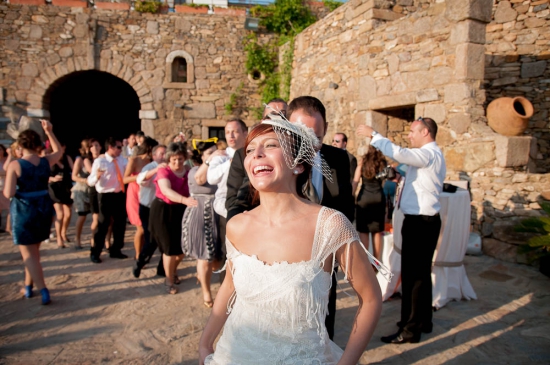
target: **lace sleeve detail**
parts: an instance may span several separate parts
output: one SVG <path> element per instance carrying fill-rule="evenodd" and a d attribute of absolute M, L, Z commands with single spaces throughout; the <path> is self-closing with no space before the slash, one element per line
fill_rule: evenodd
<path fill-rule="evenodd" d="M 357 232 L 350 221 L 346 218 L 344 214 L 333 209 L 323 208 L 320 213 L 319 221 L 322 222 L 316 234 L 314 245 L 315 256 L 320 262 L 324 262 L 331 255 L 333 255 L 333 262 L 332 266 L 334 269 L 336 252 L 342 246 L 347 245 L 346 252 L 346 259 L 345 266 L 346 270 L 344 279 L 347 281 L 348 274 L 347 270 L 350 258 L 350 249 L 349 245 L 355 242 L 365 251 L 368 256 L 369 260 L 384 277 L 387 281 L 391 281 L 393 275 L 389 269 L 372 255 L 368 251 L 360 240 L 359 236 Z"/>

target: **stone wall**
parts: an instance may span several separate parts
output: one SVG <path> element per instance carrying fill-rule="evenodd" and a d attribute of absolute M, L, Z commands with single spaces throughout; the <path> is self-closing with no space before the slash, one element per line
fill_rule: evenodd
<path fill-rule="evenodd" d="M 47 91 L 59 78 L 80 70 L 97 70 L 107 72 L 124 80 L 133 87 L 140 100 L 141 106 L 142 130 L 160 140 L 178 131 L 183 117 L 185 131 L 188 136 L 200 137 L 207 133 L 208 126 L 223 126 L 227 117 L 224 105 L 229 102 L 232 93 L 243 83 L 238 100 L 257 100 L 257 83 L 248 79 L 244 69 L 245 57 L 242 41 L 246 35 L 243 16 L 229 16 L 193 14 L 144 14 L 133 11 L 121 11 L 76 7 L 4 5 L 0 5 L 0 46 L 1 52 L 0 86 L 5 93 L 6 101 L 25 103 L 33 114 L 47 114 L 48 108 Z M 184 55 L 191 64 L 191 71 L 195 78 L 184 84 L 174 84 L 168 79 L 169 69 L 167 62 L 173 52 Z M 246 110 L 239 109 L 241 118 L 248 119 Z M 186 106 L 180 109 L 176 104 Z"/>
<path fill-rule="evenodd" d="M 513 233 L 513 226 L 523 217 L 540 215 L 541 191 L 550 190 L 550 179 L 546 156 L 548 143 L 548 70 L 545 59 L 550 51 L 547 28 L 549 23 L 544 1 L 512 1 L 514 9 L 526 4 L 523 18 L 516 9 L 515 20 L 502 20 L 500 8 L 506 5 L 504 1 L 481 0 L 413 1 L 408 12 L 395 12 L 398 0 L 391 4 L 366 0 L 352 0 L 306 30 L 297 38 L 291 96 L 312 95 L 322 100 L 327 108 L 329 126 L 326 142 L 339 130 L 349 135 L 348 147 L 353 153 L 362 154 L 365 150 L 365 141 L 357 140 L 354 133 L 355 126 L 366 123 L 405 147 L 408 124 L 403 116 L 414 110 L 414 116 L 432 117 L 439 125 L 437 141 L 445 155 L 448 170 L 447 179 L 469 181 L 472 199 L 472 230 L 483 235 L 486 253 L 510 261 L 522 260 L 516 256 L 516 244 L 525 242 L 526 236 Z M 489 101 L 504 94 L 528 96 L 535 105 L 536 113 L 525 136 L 507 137 L 498 135 L 487 125 L 486 108 Z"/>
<path fill-rule="evenodd" d="M 480 232 L 484 238 L 484 251 L 492 255 L 508 261 L 524 260 L 517 256 L 515 245 L 525 242 L 529 235 L 516 233 L 512 227 L 522 218 L 540 215 L 541 192 L 550 189 L 550 119 L 548 114 L 550 107 L 549 97 L 550 73 L 550 12 L 547 0 L 540 1 L 520 0 L 504 1 L 494 0 L 492 21 L 486 28 L 485 79 L 482 86 L 486 92 L 486 105 L 496 98 L 506 96 L 512 97 L 522 96 L 530 100 L 534 107 L 535 113 L 529 122 L 529 126 L 523 138 L 531 138 L 529 149 L 528 163 L 509 168 L 499 166 L 477 170 L 472 175 L 473 217 L 474 229 Z M 512 149 L 507 155 L 512 155 L 516 152 Z"/>
<path fill-rule="evenodd" d="M 533 151 L 533 170 L 543 173 L 550 171 L 550 121 L 548 112 L 550 108 L 550 37 L 550 8 L 547 0 L 531 1 L 504 1 L 496 0 L 493 10 L 493 20 L 486 28 L 487 32 L 486 41 L 485 80 L 483 86 L 487 91 L 487 103 L 501 96 L 524 96 L 534 105 L 535 113 L 531 119 L 526 134 L 535 137 L 537 141 L 537 151 Z"/>
<path fill-rule="evenodd" d="M 490 20 L 490 8 L 477 16 L 466 14 L 470 9 L 457 0 L 447 4 L 432 2 L 428 9 L 420 10 L 406 17 L 393 11 L 377 8 L 375 1 L 350 1 L 303 32 L 296 41 L 295 61 L 293 75 L 292 96 L 310 94 L 318 97 L 326 104 L 329 117 L 329 129 L 327 139 L 337 131 L 343 131 L 350 136 L 351 150 L 363 152 L 356 140 L 353 131 L 355 124 L 368 122 L 386 134 L 391 109 L 414 108 L 416 115 L 431 116 L 440 124 L 439 140 L 444 147 L 452 147 L 473 124 L 486 124 L 483 109 L 484 96 L 479 87 L 483 79 L 483 69 L 479 70 L 474 67 L 484 62 L 484 31 L 485 23 Z M 338 88 L 328 87 L 332 83 L 337 84 Z"/>

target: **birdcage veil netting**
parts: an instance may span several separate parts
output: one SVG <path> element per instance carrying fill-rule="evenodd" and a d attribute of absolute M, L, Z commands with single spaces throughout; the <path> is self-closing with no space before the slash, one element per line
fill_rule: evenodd
<path fill-rule="evenodd" d="M 291 169 L 295 168 L 299 164 L 306 163 L 321 172 L 324 177 L 333 182 L 331 170 L 325 160 L 317 157 L 317 152 L 316 148 L 319 148 L 321 144 L 318 139 L 313 130 L 300 122 L 291 123 L 281 114 L 274 115 L 270 113 L 261 123 L 271 125 L 279 140 L 287 166 Z"/>

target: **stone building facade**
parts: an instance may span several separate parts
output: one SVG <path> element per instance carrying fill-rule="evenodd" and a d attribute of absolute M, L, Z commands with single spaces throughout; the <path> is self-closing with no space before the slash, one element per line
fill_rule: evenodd
<path fill-rule="evenodd" d="M 314 95 L 326 104 L 329 127 L 327 141 L 335 132 L 345 132 L 349 137 L 348 147 L 355 153 L 363 154 L 366 144 L 355 137 L 354 130 L 357 125 L 367 123 L 399 144 L 406 145 L 409 121 L 419 116 L 432 117 L 439 125 L 437 141 L 445 155 L 448 167 L 447 180 L 468 180 L 472 198 L 472 230 L 483 235 L 484 252 L 508 261 L 524 260 L 516 254 L 517 244 L 525 242 L 526 236 L 514 232 L 513 227 L 521 218 L 540 215 L 541 192 L 550 190 L 549 144 L 550 74 L 550 19 L 547 1 L 514 0 L 510 1 L 488 0 L 352 0 L 302 32 L 296 40 L 291 96 Z M 496 97 L 523 95 L 533 103 L 536 113 L 523 137 L 504 137 L 494 132 L 487 124 L 486 107 Z"/>
<path fill-rule="evenodd" d="M 349 137 L 348 149 L 359 155 L 365 151 L 366 142 L 355 139 L 354 128 L 365 122 L 400 144 L 407 145 L 408 121 L 421 115 L 433 117 L 439 124 L 438 142 L 444 151 L 448 166 L 448 180 L 468 180 L 472 197 L 472 230 L 482 234 L 485 252 L 502 259 L 516 261 L 516 245 L 526 239 L 511 228 L 523 217 L 540 215 L 541 192 L 550 190 L 550 144 L 549 125 L 550 93 L 550 8 L 547 0 L 351 0 L 304 31 L 296 38 L 291 96 L 315 95 L 327 105 L 329 124 L 328 139 L 336 132 L 345 132 Z M 88 8 L 86 2 L 75 0 L 53 0 L 53 5 L 45 5 L 43 0 L 12 0 L 10 4 L 0 4 L 0 100 L 2 111 L 13 110 L 33 116 L 48 116 L 51 92 L 62 79 L 81 71 L 96 70 L 116 76 L 131 86 L 140 104 L 139 117 L 143 131 L 161 141 L 182 129 L 188 137 L 207 137 L 212 129 L 223 127 L 228 116 L 225 106 L 236 95 L 233 112 L 252 125 L 245 108 L 258 103 L 257 82 L 244 73 L 245 56 L 242 43 L 246 35 L 243 13 L 232 10 L 229 15 L 211 14 L 142 14 L 131 10 L 128 3 L 96 3 L 96 8 Z M 486 110 L 488 103 L 499 96 L 525 96 L 534 104 L 535 113 L 525 134 L 519 137 L 502 137 L 487 125 Z M 184 65 L 184 80 L 178 78 L 177 64 Z M 270 36 L 259 34 L 264 42 Z"/>
<path fill-rule="evenodd" d="M 145 133 L 163 141 L 169 136 L 182 130 L 189 137 L 207 137 L 211 127 L 224 127 L 228 115 L 225 106 L 237 88 L 240 90 L 233 113 L 246 120 L 249 114 L 244 107 L 249 102 L 257 102 L 257 82 L 247 77 L 244 66 L 246 58 L 242 42 L 247 32 L 244 28 L 244 11 L 228 15 L 206 14 L 150 14 L 127 10 L 87 8 L 85 2 L 64 1 L 69 6 L 0 4 L 0 42 L 1 56 L 0 83 L 3 104 L 22 104 L 30 116 L 48 116 L 48 96 L 58 80 L 79 71 L 96 70 L 108 73 L 122 79 L 131 86 L 139 98 L 141 126 Z M 185 79 L 174 79 L 174 64 L 176 60 L 186 66 Z"/>

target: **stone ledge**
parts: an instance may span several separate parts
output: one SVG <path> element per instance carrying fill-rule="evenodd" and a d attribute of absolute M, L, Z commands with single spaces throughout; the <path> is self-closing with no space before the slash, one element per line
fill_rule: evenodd
<path fill-rule="evenodd" d="M 379 97 L 374 99 L 369 100 L 368 105 L 369 109 L 375 110 L 379 110 L 396 108 L 406 106 L 412 106 L 416 104 L 417 100 L 417 92 L 411 92 L 404 94 Z"/>
<path fill-rule="evenodd" d="M 368 109 L 375 110 L 392 109 L 407 106 L 413 106 L 418 103 L 436 101 L 440 99 L 439 95 L 436 89 L 423 89 L 423 90 L 396 95 L 391 95 L 374 98 L 368 101 Z"/>
<path fill-rule="evenodd" d="M 139 117 L 140 119 L 144 119 L 151 120 L 158 119 L 158 112 L 155 110 L 140 110 L 139 113 Z"/>
<path fill-rule="evenodd" d="M 527 136 L 499 136 L 495 137 L 496 157 L 497 162 L 500 167 L 518 167 L 527 165 L 529 161 L 529 156 L 531 149 L 531 141 L 533 137 Z"/>
<path fill-rule="evenodd" d="M 193 83 L 163 83 L 162 87 L 168 89 L 195 89 L 195 84 Z"/>

